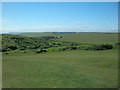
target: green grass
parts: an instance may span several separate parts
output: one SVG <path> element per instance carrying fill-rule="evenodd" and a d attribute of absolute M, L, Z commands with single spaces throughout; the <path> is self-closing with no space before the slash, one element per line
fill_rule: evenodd
<path fill-rule="evenodd" d="M 45 33 L 20 33 L 22 34 L 18 34 L 22 36 L 37 37 L 50 36 L 62 36 L 63 38 L 59 40 L 67 41 L 70 41 L 84 43 L 117 43 L 118 41 L 118 34 L 116 33 L 75 33 L 63 34 L 59 34 Z"/>
<path fill-rule="evenodd" d="M 34 32 L 31 32 L 27 33 L 21 33 L 17 35 L 24 36 L 34 37 L 37 36 L 44 36 L 51 35 L 53 33 L 47 32 L 48 33 L 44 33 L 36 32 L 38 33 Z"/>
<path fill-rule="evenodd" d="M 28 50 L 29 53 L 24 53 L 24 51 L 18 51 L 16 50 L 12 51 L 7 55 L 3 54 L 2 71 L 3 69 L 3 88 L 117 88 L 118 86 L 118 49 L 119 48 L 115 47 L 113 49 L 109 50 L 94 51 L 82 50 L 72 50 L 57 52 L 51 52 L 36 54 Z M 71 34 L 49 35 L 52 36 L 61 36 L 64 38 L 58 40 L 66 41 L 70 41 L 84 43 L 102 43 L 114 44 L 118 42 L 118 36 L 117 34 L 103 33 L 75 33 Z M 44 34 L 43 36 L 49 36 Z"/>
<path fill-rule="evenodd" d="M 118 76 L 117 61 L 118 63 L 117 54 L 118 56 L 117 50 L 113 49 L 114 50 L 96 51 L 71 51 L 57 52 L 38 54 L 27 54 L 29 53 L 23 54 L 17 54 L 3 55 L 3 88 L 64 88 L 62 87 L 67 88 L 116 88 L 118 83 Z"/>
<path fill-rule="evenodd" d="M 63 38 L 59 40 L 67 41 L 70 41 L 84 43 L 109 43 L 109 44 L 113 43 L 117 43 L 118 41 L 118 34 L 116 33 L 74 33 L 72 34 L 68 34 L 54 35 L 51 36 L 62 36 Z"/>

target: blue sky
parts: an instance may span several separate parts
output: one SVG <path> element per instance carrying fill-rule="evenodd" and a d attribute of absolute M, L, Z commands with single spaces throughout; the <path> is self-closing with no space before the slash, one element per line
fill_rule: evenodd
<path fill-rule="evenodd" d="M 118 23 L 118 3 L 116 2 L 3 2 L 2 5 L 2 18 L 0 21 L 2 22 L 3 26 L 3 32 L 65 32 L 63 31 L 68 32 L 117 32 Z"/>
<path fill-rule="evenodd" d="M 2 2 L 119 2 L 119 0 L 2 0 Z"/>

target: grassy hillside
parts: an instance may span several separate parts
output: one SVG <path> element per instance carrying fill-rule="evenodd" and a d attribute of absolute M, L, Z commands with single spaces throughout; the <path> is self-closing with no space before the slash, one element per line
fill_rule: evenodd
<path fill-rule="evenodd" d="M 76 33 L 72 34 L 68 34 L 60 35 L 57 36 L 61 36 L 64 37 L 60 40 L 67 41 L 71 41 L 83 43 L 117 43 L 118 41 L 118 34 L 116 33 Z"/>
<path fill-rule="evenodd" d="M 118 54 L 116 50 L 109 50 L 105 51 L 74 51 L 56 52 L 40 54 L 23 54 L 7 55 L 3 55 L 3 88 L 117 88 L 118 84 L 118 79 L 117 56 Z"/>
<path fill-rule="evenodd" d="M 4 52 L 6 52 L 16 50 L 32 50 L 34 52 L 39 53 L 43 51 L 46 52 L 52 50 L 50 51 L 54 51 L 58 50 L 56 51 L 72 50 L 101 50 L 112 49 L 115 44 L 116 43 L 108 44 L 98 44 L 84 43 L 86 42 L 82 43 L 78 41 L 76 42 L 77 41 L 72 41 L 71 39 L 67 41 L 63 38 L 66 38 L 66 35 L 62 36 L 52 36 L 36 37 L 31 37 L 21 36 L 15 35 L 3 34 L 2 37 L 2 44 L 3 46 L 1 51 Z M 74 38 L 76 38 L 75 36 Z M 73 35 L 74 37 L 74 34 Z"/>
<path fill-rule="evenodd" d="M 54 35 L 69 34 L 76 33 L 74 32 L 27 32 L 25 33 L 12 33 L 10 34 L 15 34 L 21 36 L 29 36 L 30 37 L 41 36 Z"/>
<path fill-rule="evenodd" d="M 118 86 L 118 50 L 119 44 L 117 41 L 117 34 L 97 33 L 74 33 L 70 34 L 58 34 L 53 35 L 29 37 L 24 36 L 8 35 L 3 35 L 3 39 L 2 42 L 4 42 L 3 45 L 8 51 L 3 52 L 3 60 L 2 64 L 3 72 L 3 88 L 117 88 Z M 41 53 L 41 50 L 46 50 L 46 52 Z M 57 39 L 59 38 L 57 37 L 63 37 L 61 38 Z M 12 43 L 12 48 L 10 47 L 11 45 Z M 15 49 L 13 48 L 18 47 Z"/>
<path fill-rule="evenodd" d="M 59 36 L 64 37 L 60 40 L 67 41 L 71 41 L 83 43 L 117 43 L 118 41 L 118 34 L 116 33 L 76 33 L 72 32 L 74 33 L 22 33 L 18 35 L 25 36 L 31 36 L 29 37 L 33 36 L 31 37 L 36 36 Z"/>
<path fill-rule="evenodd" d="M 61 47 L 61 48 L 65 46 L 74 46 L 78 45 L 76 46 L 80 45 L 79 43 L 69 42 L 64 41 L 60 41 L 58 40 L 60 37 L 59 38 L 57 37 L 45 36 L 47 37 L 31 37 L 21 36 L 15 35 L 3 34 L 2 37 L 2 43 L 3 47 L 2 48 L 2 52 L 4 52 L 16 50 L 28 50 L 39 49 L 43 50 L 41 49 L 46 49 L 54 47 L 59 47 L 57 48 Z"/>
<path fill-rule="evenodd" d="M 42 33 L 36 32 L 38 33 L 33 32 L 29 33 L 20 33 L 16 35 L 23 36 L 27 36 L 32 37 L 39 36 L 43 36 L 52 35 L 52 33 L 48 32 L 44 33 L 40 32 Z"/>

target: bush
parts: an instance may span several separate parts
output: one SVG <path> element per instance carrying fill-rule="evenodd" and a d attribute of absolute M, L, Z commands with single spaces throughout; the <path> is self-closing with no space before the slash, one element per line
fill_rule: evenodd
<path fill-rule="evenodd" d="M 16 50 L 17 48 L 17 46 L 12 45 L 7 47 L 8 48 L 10 48 L 12 50 Z"/>
<path fill-rule="evenodd" d="M 10 53 L 7 53 L 9 52 L 5 53 L 7 55 Z"/>
<path fill-rule="evenodd" d="M 113 47 L 113 45 L 107 44 L 102 46 L 106 48 L 104 49 L 112 49 Z"/>
<path fill-rule="evenodd" d="M 69 48 L 71 49 L 69 50 L 74 50 L 79 49 L 75 46 L 73 46 Z"/>
<path fill-rule="evenodd" d="M 98 45 L 92 44 L 94 45 L 82 45 L 77 48 L 80 50 L 103 50 L 112 49 L 114 47 L 112 45 L 108 44 L 96 44 Z"/>
<path fill-rule="evenodd" d="M 89 48 L 92 50 L 103 50 L 112 49 L 114 47 L 112 45 L 108 44 L 99 44 L 97 45 L 93 45 Z"/>
<path fill-rule="evenodd" d="M 88 45 L 82 45 L 77 47 L 79 48 L 77 49 L 82 50 L 90 50 L 90 46 Z"/>
<path fill-rule="evenodd" d="M 27 50 L 27 48 L 22 48 L 24 47 L 20 48 L 20 50 Z"/>
<path fill-rule="evenodd" d="M 36 51 L 36 53 L 41 53 L 46 52 L 48 51 L 43 49 L 41 50 Z"/>
<path fill-rule="evenodd" d="M 27 46 L 23 45 L 21 45 L 19 49 L 22 50 L 26 50 L 27 48 Z"/>
<path fill-rule="evenodd" d="M 105 49 L 104 45 L 93 45 L 95 51 L 96 50 L 105 50 L 106 48 Z"/>
<path fill-rule="evenodd" d="M 69 50 L 71 48 L 68 46 L 63 46 L 65 47 L 61 47 L 60 50 L 61 51 Z"/>

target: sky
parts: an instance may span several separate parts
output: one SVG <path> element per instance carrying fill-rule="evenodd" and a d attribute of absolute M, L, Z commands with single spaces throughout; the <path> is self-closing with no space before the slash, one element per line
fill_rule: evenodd
<path fill-rule="evenodd" d="M 3 2 L 2 5 L 2 17 L 0 20 L 0 21 L 2 24 L 2 31 L 3 33 L 16 32 L 117 32 L 118 30 L 118 3 L 116 2 Z"/>
<path fill-rule="evenodd" d="M 2 0 L 2 2 L 119 2 L 119 0 Z"/>

